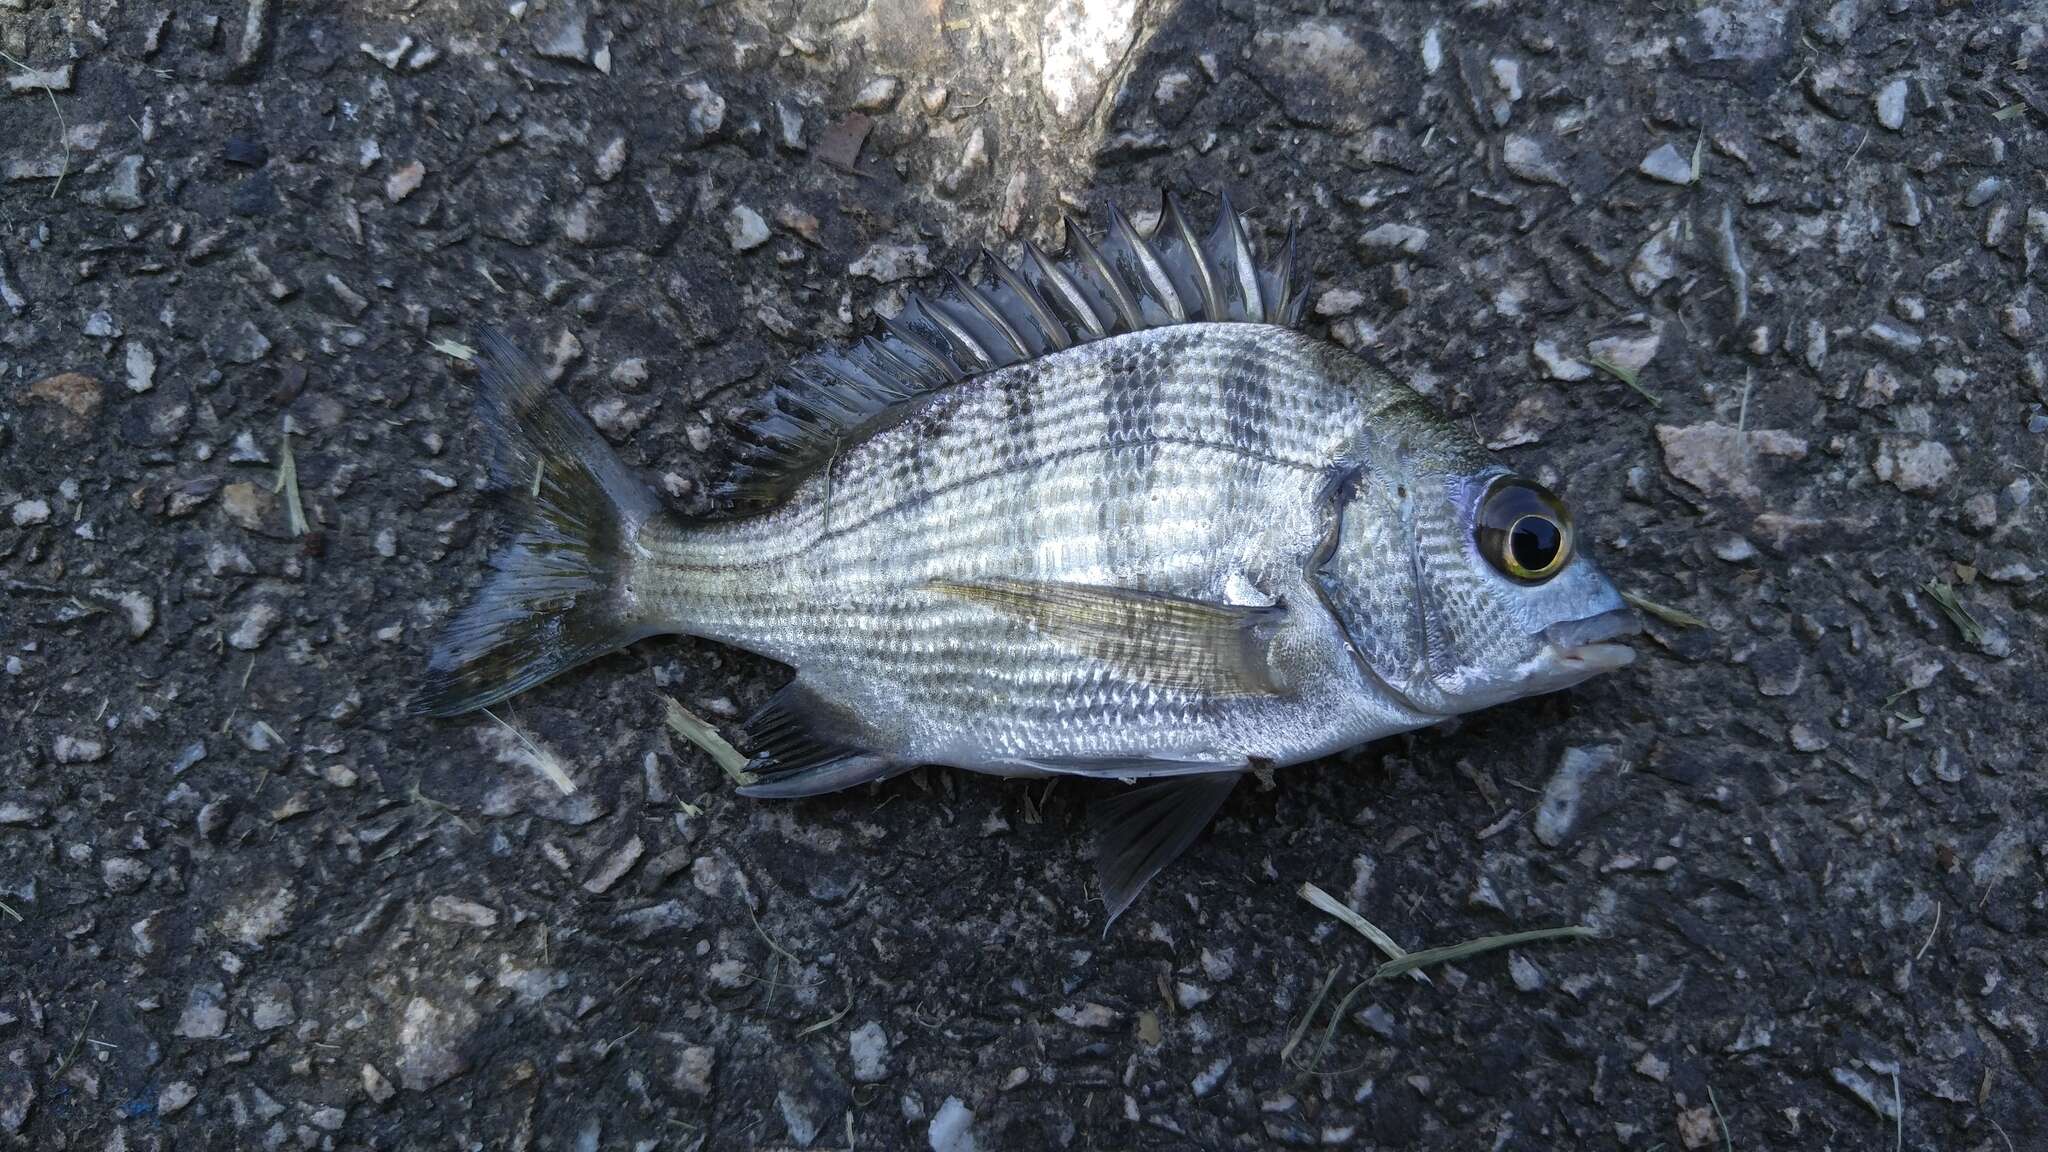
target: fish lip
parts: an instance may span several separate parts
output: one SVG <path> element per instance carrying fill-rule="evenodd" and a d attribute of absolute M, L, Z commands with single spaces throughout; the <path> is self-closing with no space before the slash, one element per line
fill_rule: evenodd
<path fill-rule="evenodd" d="M 1551 646 L 1558 664 L 1576 673 L 1592 675 L 1620 669 L 1633 663 L 1636 654 L 1633 648 L 1620 644 L 1595 643 L 1568 647 Z"/>
<path fill-rule="evenodd" d="M 1542 638 L 1568 658 L 1596 649 L 1616 649 L 1630 651 L 1624 646 L 1604 642 L 1641 632 L 1641 622 L 1632 609 L 1621 607 L 1588 617 L 1551 624 L 1542 630 Z"/>

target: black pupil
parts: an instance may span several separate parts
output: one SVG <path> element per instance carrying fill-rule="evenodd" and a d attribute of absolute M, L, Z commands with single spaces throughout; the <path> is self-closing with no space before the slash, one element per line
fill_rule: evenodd
<path fill-rule="evenodd" d="M 1517 520 L 1509 535 L 1509 547 L 1513 560 L 1522 569 L 1533 572 L 1545 569 L 1556 559 L 1561 543 L 1561 533 L 1554 522 L 1540 516 L 1528 515 Z"/>

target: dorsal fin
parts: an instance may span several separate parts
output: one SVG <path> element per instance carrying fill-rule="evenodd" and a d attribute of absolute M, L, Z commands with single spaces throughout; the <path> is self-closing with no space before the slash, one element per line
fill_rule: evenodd
<path fill-rule="evenodd" d="M 1067 254 L 1055 260 L 1027 241 L 1018 262 L 1006 266 L 984 248 L 989 275 L 978 285 L 972 272 L 947 274 L 945 286 L 929 294 L 911 293 L 897 316 L 883 320 L 882 331 L 845 347 L 820 351 L 795 362 L 741 421 L 729 476 L 713 493 L 736 510 L 749 511 L 779 503 L 847 445 L 889 422 L 913 401 L 971 377 L 1135 330 L 1198 322 L 1296 324 L 1308 295 L 1307 279 L 1297 273 L 1293 231 L 1278 258 L 1262 268 L 1247 222 L 1222 195 L 1216 222 L 1205 239 L 1190 226 L 1177 199 L 1168 195 L 1151 233 L 1141 233 L 1123 212 L 1112 206 L 1107 233 L 1095 241 L 1069 217 Z"/>

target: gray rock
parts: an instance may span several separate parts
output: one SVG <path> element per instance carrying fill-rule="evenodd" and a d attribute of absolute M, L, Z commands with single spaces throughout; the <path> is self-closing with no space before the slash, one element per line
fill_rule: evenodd
<path fill-rule="evenodd" d="M 1382 257 L 1393 255 L 1419 255 L 1427 246 L 1429 234 L 1425 229 L 1408 224 L 1388 222 L 1374 226 L 1361 236 L 1360 244 L 1367 254 Z"/>
<path fill-rule="evenodd" d="M 106 757 L 107 747 L 105 741 L 95 736 L 74 736 L 66 734 L 55 737 L 52 747 L 53 758 L 60 764 L 70 765 L 96 763 Z"/>
<path fill-rule="evenodd" d="M 1040 27 L 1040 88 L 1056 116 L 1072 124 L 1091 118 L 1117 65 L 1122 61 L 1136 33 L 1137 0 L 1054 0 Z"/>
<path fill-rule="evenodd" d="M 800 1096 L 790 1088 L 783 1088 L 776 1093 L 777 1108 L 786 1126 L 790 1141 L 799 1148 L 809 1148 L 819 1135 L 821 1118 L 817 1114 L 812 1102 Z"/>
<path fill-rule="evenodd" d="M 861 256 L 847 266 L 848 275 L 867 277 L 880 283 L 889 283 L 929 274 L 933 269 L 927 245 L 921 243 L 901 244 L 885 240 L 872 243 Z"/>
<path fill-rule="evenodd" d="M 207 354 L 217 361 L 243 365 L 255 363 L 266 357 L 272 347 L 270 340 L 249 320 L 230 320 L 209 331 L 203 341 Z"/>
<path fill-rule="evenodd" d="M 411 1091 L 425 1092 L 466 1072 L 471 1065 L 465 1048 L 480 1022 L 479 1013 L 464 999 L 450 997 L 438 1002 L 416 995 L 405 1007 L 398 1034 L 398 1068 L 400 1085 Z"/>
<path fill-rule="evenodd" d="M 1669 473 L 1709 496 L 1725 493 L 1746 499 L 1756 499 L 1763 493 L 1758 481 L 1759 463 L 1763 458 L 1803 459 L 1808 451 L 1807 441 L 1784 431 L 1768 429 L 1743 431 L 1711 421 L 1689 426 L 1658 425 L 1655 429 Z"/>
<path fill-rule="evenodd" d="M 1631 287 L 1640 295 L 1649 296 L 1676 274 L 1678 249 L 1681 242 L 1682 220 L 1674 218 L 1641 246 L 1630 266 L 1628 276 Z"/>
<path fill-rule="evenodd" d="M 749 206 L 736 204 L 730 210 L 726 218 L 724 228 L 734 251 L 749 251 L 766 243 L 771 236 L 766 221 L 758 212 Z"/>
<path fill-rule="evenodd" d="M 1532 136 L 1516 134 L 1507 137 L 1503 145 L 1503 162 L 1512 175 L 1533 183 L 1566 186 L 1567 181 L 1562 169 L 1549 157 L 1544 143 Z"/>
<path fill-rule="evenodd" d="M 684 1047 L 678 1055 L 676 1064 L 670 1075 L 670 1083 L 677 1091 L 701 1098 L 708 1098 L 712 1090 L 712 1081 L 715 1065 L 715 1050 L 707 1046 L 693 1045 Z"/>
<path fill-rule="evenodd" d="M 33 1076 L 27 1070 L 0 1064 L 0 1132 L 12 1136 L 23 1130 L 32 1112 L 37 1095 Z"/>
<path fill-rule="evenodd" d="M 208 1039 L 220 1037 L 225 1029 L 227 1014 L 225 1007 L 226 992 L 222 983 L 198 983 L 189 989 L 185 1006 L 174 1029 L 174 1035 L 194 1039 Z"/>
<path fill-rule="evenodd" d="M 582 5 L 573 1 L 569 3 L 549 6 L 549 18 L 537 25 L 532 35 L 534 51 L 544 58 L 582 64 L 590 63 L 589 13 Z"/>
<path fill-rule="evenodd" d="M 463 926 L 488 929 L 496 926 L 499 920 L 499 913 L 489 906 L 470 900 L 445 894 L 434 896 L 429 902 L 428 913 L 430 918 L 439 922 Z"/>
<path fill-rule="evenodd" d="M 726 100 L 702 80 L 693 80 L 684 84 L 683 93 L 690 103 L 687 119 L 693 142 L 701 143 L 717 135 L 723 126 L 727 105 Z"/>
<path fill-rule="evenodd" d="M 859 110 L 872 113 L 886 111 L 894 107 L 900 91 L 900 80 L 893 76 L 878 76 L 865 83 L 855 95 L 852 106 Z"/>
<path fill-rule="evenodd" d="M 928 1131 L 928 1142 L 931 1152 L 978 1152 L 979 1148 L 973 1130 L 975 1115 L 958 1097 L 947 1097 L 930 1123 Z"/>
<path fill-rule="evenodd" d="M 175 1116 L 191 1104 L 198 1096 L 197 1088 L 188 1081 L 180 1080 L 166 1085 L 160 1092 L 157 1104 L 157 1114 L 167 1117 Z"/>
<path fill-rule="evenodd" d="M 887 1034 L 880 1022 L 868 1021 L 853 1031 L 848 1037 L 853 1079 L 856 1083 L 877 1083 L 888 1077 L 887 1063 L 890 1047 Z"/>
<path fill-rule="evenodd" d="M 1640 162 L 1638 170 L 1646 176 L 1659 181 L 1680 186 L 1693 184 L 1695 178 L 1690 158 L 1682 154 L 1673 144 L 1666 142 L 1651 152 Z"/>
<path fill-rule="evenodd" d="M 645 850 L 643 840 L 635 834 L 616 850 L 608 855 L 586 880 L 583 885 L 585 890 L 595 895 L 601 895 L 609 890 L 628 874 L 641 858 Z"/>
<path fill-rule="evenodd" d="M 1536 340 L 1532 347 L 1532 354 L 1544 376 L 1563 382 L 1576 382 L 1586 380 L 1593 375 L 1594 370 L 1584 362 L 1564 355 L 1554 340 Z"/>
<path fill-rule="evenodd" d="M 110 856 L 101 861 L 102 882 L 109 892 L 116 895 L 132 894 L 146 885 L 152 873 L 151 867 L 144 861 L 129 856 Z"/>
<path fill-rule="evenodd" d="M 126 386 L 131 393 L 141 394 L 150 391 L 154 386 L 154 379 L 157 369 L 156 356 L 148 345 L 139 340 L 128 340 L 124 347 Z"/>
<path fill-rule="evenodd" d="M 1694 10 L 1687 27 L 1687 37 L 1680 50 L 1686 60 L 1696 65 L 1718 65 L 1746 72 L 1759 71 L 1782 58 L 1790 50 L 1796 5 L 1790 0 L 1719 0 Z"/>
<path fill-rule="evenodd" d="M 1935 441 L 1912 442 L 1895 438 L 1887 438 L 1880 443 L 1871 467 L 1877 477 L 1905 492 L 1921 495 L 1931 495 L 1941 490 L 1954 473 L 1954 458 L 1947 446 Z"/>
<path fill-rule="evenodd" d="M 74 65 L 68 62 L 55 68 L 47 69 L 21 68 L 11 69 L 5 80 L 7 90 L 11 93 L 21 94 L 49 92 L 69 92 L 73 86 Z"/>
<path fill-rule="evenodd" d="M 1877 120 L 1882 127 L 1895 132 L 1902 129 L 1906 120 L 1908 87 L 1905 78 L 1895 78 L 1884 85 L 1875 95 L 1874 103 Z"/>
<path fill-rule="evenodd" d="M 623 170 L 628 158 L 628 142 L 624 136 L 615 136 L 597 156 L 594 163 L 594 174 L 599 182 L 607 183 L 616 178 Z"/>
<path fill-rule="evenodd" d="M 1534 832 L 1540 842 L 1551 847 L 1558 847 L 1573 838 L 1589 814 L 1588 793 L 1599 779 L 1612 771 L 1619 760 L 1618 748 L 1608 745 L 1566 748 L 1551 778 L 1546 782 L 1533 822 Z"/>
<path fill-rule="evenodd" d="M 251 997 L 249 1008 L 251 1024 L 260 1031 L 271 1031 L 296 1021 L 296 1013 L 291 986 L 280 978 L 265 982 L 256 988 Z"/>
<path fill-rule="evenodd" d="M 267 600 L 255 602 L 248 608 L 235 628 L 226 639 L 230 646 L 241 651 L 255 651 L 261 648 L 283 620 L 283 610 L 276 604 Z"/>
<path fill-rule="evenodd" d="M 396 1089 L 382 1072 L 372 1064 L 364 1063 L 360 1070 L 360 1079 L 364 1090 L 374 1104 L 381 1105 L 389 1102 L 396 1093 Z"/>
<path fill-rule="evenodd" d="M 105 206 L 121 210 L 135 210 L 144 206 L 143 185 L 144 157 L 139 154 L 131 154 L 120 159 L 116 164 L 108 182 L 101 191 L 100 200 Z"/>

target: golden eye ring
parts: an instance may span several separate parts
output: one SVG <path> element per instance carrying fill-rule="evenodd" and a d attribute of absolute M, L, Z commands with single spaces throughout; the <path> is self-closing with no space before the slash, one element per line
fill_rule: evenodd
<path fill-rule="evenodd" d="M 1539 584 L 1555 576 L 1569 563 L 1573 553 L 1573 536 L 1570 518 L 1561 500 L 1543 486 L 1515 477 L 1506 477 L 1493 483 L 1480 503 L 1473 530 L 1482 556 L 1500 573 L 1520 583 Z"/>

